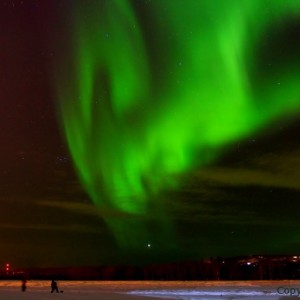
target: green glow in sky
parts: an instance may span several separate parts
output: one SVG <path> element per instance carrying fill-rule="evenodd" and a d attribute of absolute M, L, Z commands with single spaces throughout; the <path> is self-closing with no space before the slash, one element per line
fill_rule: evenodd
<path fill-rule="evenodd" d="M 153 201 L 159 206 L 160 191 L 164 189 L 176 189 L 180 183 L 176 180 L 177 176 L 214 160 L 221 148 L 242 139 L 268 125 L 275 119 L 299 109 L 300 90 L 298 65 L 293 59 L 287 60 L 281 68 L 279 78 L 272 74 L 267 78 L 254 78 L 260 46 L 272 28 L 285 26 L 285 21 L 300 15 L 300 0 L 183 0 L 143 1 L 105 0 L 100 1 L 79 2 L 73 13 L 71 50 L 68 69 L 58 80 L 62 119 L 65 134 L 80 180 L 93 201 L 100 207 L 115 209 L 126 214 L 145 215 Z M 147 223 L 138 217 L 129 219 L 106 219 L 121 246 L 132 246 L 140 241 L 139 236 L 148 239 Z M 171 235 L 171 227 L 162 210 L 157 216 L 161 235 Z"/>

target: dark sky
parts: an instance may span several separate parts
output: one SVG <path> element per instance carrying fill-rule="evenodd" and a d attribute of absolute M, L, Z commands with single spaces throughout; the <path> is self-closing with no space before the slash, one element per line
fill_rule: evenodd
<path fill-rule="evenodd" d="M 164 207 L 175 228 L 177 248 L 171 250 L 158 238 L 149 249 L 145 243 L 141 243 L 140 248 L 126 250 L 119 248 L 103 219 L 111 214 L 116 218 L 125 218 L 113 212 L 99 212 L 81 186 L 76 174 L 59 124 L 55 93 L 53 89 L 51 69 L 59 48 L 55 43 L 64 39 L 64 21 L 62 17 L 70 5 L 69 1 L 25 0 L 6 1 L 0 2 L 0 88 L 1 92 L 0 109 L 1 114 L 0 127 L 1 152 L 0 159 L 0 266 L 9 261 L 13 267 L 97 265 L 115 263 L 135 263 L 162 262 L 172 260 L 196 260 L 203 257 L 260 254 L 300 254 L 300 248 L 300 143 L 299 138 L 300 118 L 296 116 L 287 120 L 279 119 L 261 131 L 221 149 L 218 160 L 203 168 L 198 168 L 182 176 L 181 188 L 175 191 L 165 190 Z M 154 235 L 160 235 L 158 231 L 150 220 L 149 225 Z M 296 28 L 289 41 L 300 35 Z M 278 59 L 275 53 L 272 59 Z"/>

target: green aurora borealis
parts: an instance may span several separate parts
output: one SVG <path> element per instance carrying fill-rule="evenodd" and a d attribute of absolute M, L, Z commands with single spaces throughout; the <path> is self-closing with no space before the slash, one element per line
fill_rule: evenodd
<path fill-rule="evenodd" d="M 259 61 L 265 35 L 285 26 L 292 19 L 300 16 L 300 2 L 296 0 L 180 0 L 148 1 L 105 0 L 92 2 L 87 6 L 78 1 L 71 16 L 72 22 L 70 30 L 70 52 L 63 67 L 64 71 L 56 77 L 64 131 L 79 178 L 93 202 L 101 208 L 117 210 L 132 218 L 106 218 L 107 222 L 121 247 L 134 247 L 136 243 L 146 243 L 152 239 L 148 230 L 149 222 L 143 217 L 153 205 L 157 214 L 156 226 L 161 238 L 170 240 L 174 234 L 171 222 L 165 214 L 160 200 L 163 189 L 177 189 L 180 184 L 179 176 L 214 161 L 222 147 L 232 144 L 269 125 L 272 121 L 295 112 L 300 107 L 299 61 L 287 57 L 279 69 L 260 77 Z"/>

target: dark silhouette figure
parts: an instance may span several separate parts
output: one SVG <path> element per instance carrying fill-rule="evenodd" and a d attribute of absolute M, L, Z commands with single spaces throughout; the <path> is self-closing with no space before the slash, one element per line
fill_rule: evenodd
<path fill-rule="evenodd" d="M 52 280 L 51 283 L 51 292 L 52 294 L 55 290 L 58 294 L 59 293 L 58 286 L 57 287 L 57 282 L 54 280 Z"/>
<path fill-rule="evenodd" d="M 26 279 L 24 279 L 22 280 L 21 291 L 24 292 L 25 292 L 27 288 L 26 283 L 27 283 Z"/>

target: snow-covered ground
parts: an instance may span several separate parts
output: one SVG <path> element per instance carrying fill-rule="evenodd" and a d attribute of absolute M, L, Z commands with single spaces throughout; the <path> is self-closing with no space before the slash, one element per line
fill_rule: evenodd
<path fill-rule="evenodd" d="M 0 300 L 39 299 L 39 300 L 58 299 L 75 300 L 79 299 L 94 300 L 102 299 L 115 300 L 132 300 L 146 297 L 157 297 L 167 299 L 196 300 L 226 300 L 233 299 L 238 300 L 242 299 L 275 300 L 283 300 L 294 299 L 299 296 L 300 300 L 300 281 L 229 281 L 225 282 L 181 281 L 81 281 L 58 281 L 59 288 L 64 293 L 50 293 L 50 281 L 28 281 L 26 292 L 21 292 L 21 281 L 0 281 Z"/>

